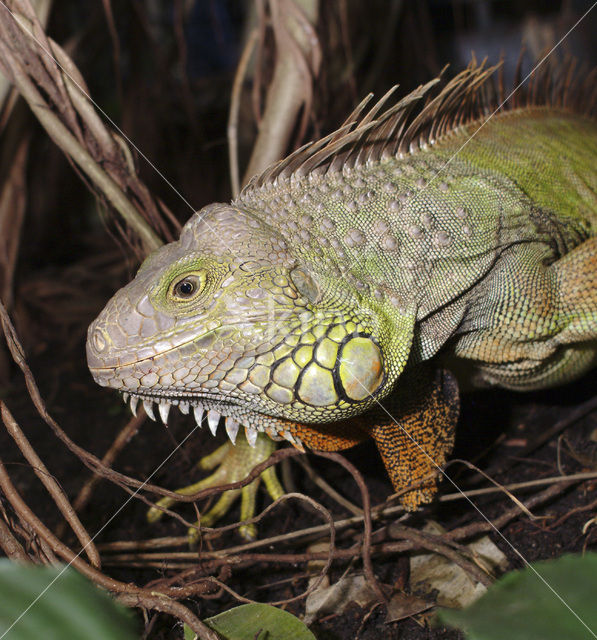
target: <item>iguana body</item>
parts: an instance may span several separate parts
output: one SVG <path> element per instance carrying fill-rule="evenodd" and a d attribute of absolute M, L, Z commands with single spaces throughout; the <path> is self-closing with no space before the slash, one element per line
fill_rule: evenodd
<path fill-rule="evenodd" d="M 194 215 L 184 227 L 179 241 L 163 247 L 146 260 L 134 281 L 116 294 L 89 330 L 88 357 L 93 376 L 101 384 L 159 403 L 164 416 L 170 403 L 207 409 L 213 429 L 220 415 L 229 416 L 225 427 L 234 440 L 239 423 L 248 427 L 247 439 L 254 442 L 257 430 L 318 450 L 344 449 L 369 436 L 374 437 L 396 490 L 435 471 L 450 451 L 458 409 L 458 393 L 452 376 L 442 368 L 452 364 L 465 370 L 472 384 L 492 384 L 523 390 L 558 385 L 579 376 L 597 362 L 597 123 L 591 114 L 595 100 L 578 98 L 573 109 L 563 95 L 539 104 L 542 91 L 529 92 L 529 105 L 517 104 L 485 121 L 494 101 L 488 97 L 490 72 L 472 65 L 434 96 L 431 82 L 376 118 L 377 107 L 322 141 L 296 153 L 255 179 L 231 205 L 213 204 Z M 402 496 L 411 508 L 433 496 L 433 480 Z M 425 97 L 428 101 L 416 117 L 408 115 Z"/>

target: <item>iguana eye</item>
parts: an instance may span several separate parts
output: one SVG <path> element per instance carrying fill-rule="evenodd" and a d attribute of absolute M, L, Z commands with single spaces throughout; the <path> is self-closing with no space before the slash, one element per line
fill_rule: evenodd
<path fill-rule="evenodd" d="M 201 273 L 193 273 L 186 275 L 182 278 L 173 282 L 171 285 L 170 290 L 172 297 L 180 300 L 189 301 L 198 295 L 203 288 L 205 281 L 205 276 Z"/>
<path fill-rule="evenodd" d="M 189 279 L 184 279 L 176 284 L 174 288 L 174 293 L 179 297 L 190 297 L 195 291 L 195 284 Z"/>

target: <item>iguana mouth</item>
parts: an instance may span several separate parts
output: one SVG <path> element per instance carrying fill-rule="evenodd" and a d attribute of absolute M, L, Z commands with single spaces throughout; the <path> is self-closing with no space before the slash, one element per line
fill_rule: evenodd
<path fill-rule="evenodd" d="M 206 422 L 212 435 L 216 435 L 219 425 L 223 421 L 226 433 L 232 443 L 235 444 L 240 428 L 244 428 L 247 441 L 254 448 L 259 432 L 264 432 L 271 438 L 275 440 L 285 439 L 297 448 L 304 451 L 301 441 L 288 430 L 284 428 L 284 423 L 289 422 L 281 418 L 273 418 L 261 413 L 250 411 L 246 407 L 229 400 L 224 400 L 216 396 L 184 396 L 174 397 L 154 395 L 147 395 L 121 391 L 124 402 L 129 403 L 132 413 L 136 416 L 139 402 L 142 402 L 145 412 L 150 419 L 157 422 L 153 404 L 157 405 L 159 417 L 166 426 L 171 407 L 176 406 L 182 414 L 189 415 L 192 410 L 197 426 L 202 427 Z"/>

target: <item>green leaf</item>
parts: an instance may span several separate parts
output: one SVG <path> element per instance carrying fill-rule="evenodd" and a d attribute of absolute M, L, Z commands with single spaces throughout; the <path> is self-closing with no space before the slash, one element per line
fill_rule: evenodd
<path fill-rule="evenodd" d="M 184 633 L 183 640 L 197 640 L 197 635 L 185 622 L 184 624 Z"/>
<path fill-rule="evenodd" d="M 293 615 L 276 607 L 264 604 L 246 604 L 237 607 L 205 620 L 206 624 L 221 635 L 226 640 L 287 640 L 291 638 L 295 640 L 316 640 L 314 635 L 309 631 L 305 624 Z"/>
<path fill-rule="evenodd" d="M 597 637 L 597 553 L 589 553 L 583 556 L 567 555 L 556 560 L 535 563 L 529 568 L 507 574 L 488 589 L 487 593 L 464 611 L 443 609 L 438 614 L 439 620 L 443 623 L 459 627 L 466 632 L 468 640 L 534 640 L 587 640 Z"/>
<path fill-rule="evenodd" d="M 112 600 L 108 594 L 100 590 L 73 569 L 67 568 L 15 564 L 5 559 L 0 559 L 0 636 L 10 640 L 132 640 L 136 637 L 134 619 L 130 612 Z"/>

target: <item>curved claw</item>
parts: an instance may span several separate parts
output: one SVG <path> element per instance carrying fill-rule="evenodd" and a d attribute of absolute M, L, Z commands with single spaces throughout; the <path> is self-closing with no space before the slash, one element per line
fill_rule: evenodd
<path fill-rule="evenodd" d="M 216 469 L 212 474 L 198 482 L 176 490 L 179 495 L 190 495 L 204 489 L 243 480 L 255 466 L 267 459 L 276 448 L 276 444 L 265 434 L 260 433 L 254 448 L 247 440 L 244 434 L 240 431 L 235 445 L 226 443 L 199 461 L 198 468 L 205 470 Z M 237 498 L 241 496 L 241 507 L 240 520 L 244 521 L 253 517 L 256 509 L 256 496 L 260 481 L 264 480 L 266 489 L 273 500 L 278 498 L 285 493 L 272 466 L 263 472 L 256 480 L 241 489 L 225 491 L 214 506 L 201 517 L 200 521 L 188 530 L 189 544 L 195 544 L 200 536 L 199 525 L 210 526 L 227 513 Z M 156 506 L 149 509 L 146 516 L 150 524 L 157 521 L 165 514 L 160 508 L 168 508 L 177 502 L 174 498 L 165 497 L 156 502 Z M 255 524 L 240 525 L 239 530 L 242 537 L 249 540 L 255 539 L 257 534 Z"/>

